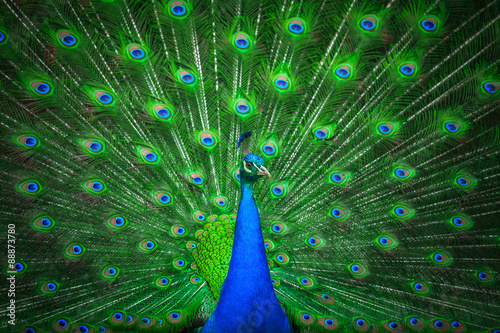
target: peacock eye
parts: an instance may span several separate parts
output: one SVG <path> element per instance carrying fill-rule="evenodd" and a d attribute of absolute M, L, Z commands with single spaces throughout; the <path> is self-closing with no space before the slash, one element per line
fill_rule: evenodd
<path fill-rule="evenodd" d="M 247 161 L 246 166 L 248 169 L 252 169 L 253 165 L 252 163 L 248 162 Z"/>

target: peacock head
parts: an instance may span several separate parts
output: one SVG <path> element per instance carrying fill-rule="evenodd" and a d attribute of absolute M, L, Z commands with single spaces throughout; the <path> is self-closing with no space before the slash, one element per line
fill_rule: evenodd
<path fill-rule="evenodd" d="M 252 154 L 247 154 L 244 158 L 242 165 L 240 169 L 240 176 L 242 181 L 251 183 L 255 182 L 263 176 L 271 177 L 270 173 L 264 166 L 264 160 L 260 157 L 256 155 Z"/>

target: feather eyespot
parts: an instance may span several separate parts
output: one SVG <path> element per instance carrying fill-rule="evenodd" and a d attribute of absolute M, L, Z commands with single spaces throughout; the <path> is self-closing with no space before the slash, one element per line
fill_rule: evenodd
<path fill-rule="evenodd" d="M 59 287 L 59 283 L 58 283 L 54 281 L 48 281 L 50 282 L 46 282 L 41 285 L 40 290 L 43 294 L 49 295 L 53 295 L 54 294 L 58 291 Z"/>
<path fill-rule="evenodd" d="M 187 235 L 187 230 L 183 225 L 177 224 L 179 225 L 173 225 L 171 228 L 171 232 L 174 237 L 182 237 Z"/>
<path fill-rule="evenodd" d="M 279 287 L 280 285 L 280 280 L 276 278 L 271 278 L 271 282 L 274 288 L 275 287 Z"/>
<path fill-rule="evenodd" d="M 72 243 L 68 245 L 67 245 L 65 249 L 65 255 L 70 258 L 75 259 L 77 259 L 81 257 L 86 251 L 85 247 L 78 243 Z"/>
<path fill-rule="evenodd" d="M 247 34 L 244 32 L 239 32 L 235 34 L 234 34 L 232 38 L 232 44 L 236 47 L 238 51 L 243 52 L 247 51 L 251 49 L 253 45 L 253 41 L 251 37 Z"/>
<path fill-rule="evenodd" d="M 414 293 L 418 294 L 419 295 L 426 295 L 430 294 L 431 291 L 429 287 L 425 282 L 420 281 L 416 281 L 411 283 L 411 287 Z"/>
<path fill-rule="evenodd" d="M 278 234 L 283 234 L 286 232 L 287 228 L 285 224 L 283 223 L 278 222 L 271 224 L 271 225 L 270 229 L 271 233 Z"/>
<path fill-rule="evenodd" d="M 172 116 L 172 113 L 170 109 L 162 105 L 156 105 L 154 108 L 154 113 L 157 118 L 161 120 L 170 120 Z"/>
<path fill-rule="evenodd" d="M 357 278 L 366 276 L 368 272 L 367 271 L 364 265 L 363 265 L 359 263 L 353 263 L 348 266 L 349 272 L 350 272 L 352 276 Z"/>
<path fill-rule="evenodd" d="M 237 99 L 233 104 L 233 108 L 236 114 L 243 117 L 249 116 L 252 112 L 254 108 L 253 106 L 248 100 L 244 99 Z"/>
<path fill-rule="evenodd" d="M 423 329 L 425 324 L 424 320 L 420 319 L 419 318 L 414 316 L 411 316 L 406 318 L 406 323 L 411 329 L 419 331 Z"/>
<path fill-rule="evenodd" d="M 30 327 L 25 327 L 20 329 L 19 333 L 41 333 L 41 331 L 37 328 L 33 326 L 28 326 Z"/>
<path fill-rule="evenodd" d="M 268 239 L 266 239 L 265 238 L 264 243 L 265 248 L 269 250 L 269 251 L 273 251 L 275 249 L 275 245 L 273 241 Z"/>
<path fill-rule="evenodd" d="M 479 282 L 484 283 L 491 283 L 495 281 L 493 273 L 483 270 L 478 270 L 480 271 L 476 271 L 474 275 Z"/>
<path fill-rule="evenodd" d="M 195 237 L 199 239 L 202 239 L 205 235 L 205 231 L 202 229 L 200 229 L 195 232 Z"/>
<path fill-rule="evenodd" d="M 377 130 L 377 134 L 384 136 L 392 136 L 395 132 L 396 128 L 395 124 L 394 124 L 390 122 L 382 122 L 384 123 L 379 123 L 376 128 Z"/>
<path fill-rule="evenodd" d="M 300 319 L 301 324 L 306 325 L 312 325 L 315 321 L 315 316 L 309 313 L 305 312 L 299 312 L 298 315 L 299 321 Z"/>
<path fill-rule="evenodd" d="M 31 225 L 37 230 L 44 232 L 51 230 L 54 226 L 54 222 L 52 218 L 47 216 L 41 216 L 34 219 Z"/>
<path fill-rule="evenodd" d="M 148 239 L 144 239 L 146 240 L 143 240 L 137 245 L 140 251 L 144 252 L 145 253 L 150 253 L 154 252 L 157 248 L 157 244 L 154 240 Z"/>
<path fill-rule="evenodd" d="M 139 318 L 137 316 L 129 314 L 128 313 L 125 317 L 125 322 L 121 325 L 125 327 L 130 327 L 136 324 L 139 320 Z"/>
<path fill-rule="evenodd" d="M 373 15 L 367 15 L 365 16 L 359 20 L 358 24 L 360 29 L 365 32 L 373 32 L 377 30 L 379 22 L 377 17 Z"/>
<path fill-rule="evenodd" d="M 106 188 L 103 182 L 99 180 L 93 179 L 94 180 L 89 180 L 87 181 L 82 185 L 85 190 L 90 194 L 99 194 L 103 193 L 106 189 Z"/>
<path fill-rule="evenodd" d="M 376 239 L 376 243 L 381 249 L 385 250 L 389 250 L 394 248 L 398 245 L 397 241 L 391 236 L 389 235 L 385 235 L 381 236 Z"/>
<path fill-rule="evenodd" d="M 288 255 L 282 252 L 278 253 L 274 256 L 275 261 L 280 265 L 285 265 L 289 263 L 289 259 Z"/>
<path fill-rule="evenodd" d="M 408 176 L 408 172 L 405 170 L 401 168 L 397 168 L 394 173 L 395 173 L 396 177 L 401 178 L 406 178 Z"/>
<path fill-rule="evenodd" d="M 339 171 L 334 171 L 329 174 L 329 182 L 334 185 L 341 186 L 345 186 L 348 182 L 350 178 L 351 174 L 349 172 Z"/>
<path fill-rule="evenodd" d="M 220 196 L 214 199 L 214 204 L 219 208 L 226 208 L 227 204 L 228 204 L 227 199 L 227 198 L 223 196 Z"/>
<path fill-rule="evenodd" d="M 280 198 L 286 197 L 288 193 L 288 186 L 286 181 L 284 182 L 272 184 L 270 187 L 270 190 L 271 198 L 275 199 Z"/>
<path fill-rule="evenodd" d="M 437 318 L 439 319 L 435 319 L 429 322 L 429 326 L 432 330 L 440 332 L 447 332 L 450 328 L 451 325 L 450 324 L 448 320 Z"/>
<path fill-rule="evenodd" d="M 75 34 L 69 31 L 62 30 L 57 32 L 57 39 L 60 45 L 65 48 L 69 49 L 74 48 L 79 45 L 79 40 Z"/>
<path fill-rule="evenodd" d="M 205 180 L 204 176 L 199 173 L 191 173 L 189 176 L 189 181 L 193 184 L 199 186 L 203 186 L 205 181 Z"/>
<path fill-rule="evenodd" d="M 109 319 L 112 325 L 118 326 L 124 323 L 126 319 L 126 315 L 124 312 L 120 311 L 116 311 L 112 313 L 111 314 L 109 318 Z"/>
<path fill-rule="evenodd" d="M 35 196 L 41 193 L 42 189 L 42 188 L 39 182 L 35 180 L 27 180 L 22 182 L 17 185 L 17 189 L 22 193 L 29 196 Z"/>
<path fill-rule="evenodd" d="M 16 271 L 16 273 L 21 273 L 25 271 L 26 267 L 26 265 L 21 262 L 16 262 L 14 265 L 14 267 Z"/>
<path fill-rule="evenodd" d="M 340 221 L 345 220 L 348 216 L 349 215 L 347 212 L 347 210 L 342 206 L 338 205 L 333 207 L 329 210 L 329 215 L 336 220 Z"/>
<path fill-rule="evenodd" d="M 196 222 L 203 223 L 206 219 L 206 214 L 202 212 L 198 211 L 193 214 L 193 217 Z"/>
<path fill-rule="evenodd" d="M 174 324 L 178 324 L 182 322 L 184 319 L 183 313 L 180 311 L 170 311 L 167 315 L 167 319 L 170 323 Z"/>
<path fill-rule="evenodd" d="M 34 135 L 25 134 L 25 135 L 18 136 L 16 139 L 16 143 L 25 149 L 33 149 L 38 147 L 40 142 L 39 142 L 38 138 Z"/>
<path fill-rule="evenodd" d="M 129 44 L 127 47 L 127 55 L 131 60 L 138 61 L 143 61 L 147 58 L 147 53 L 145 49 L 141 45 L 135 44 Z"/>
<path fill-rule="evenodd" d="M 415 174 L 414 170 L 406 166 L 397 166 L 393 168 L 392 172 L 392 176 L 397 180 L 401 182 L 407 182 L 413 178 Z"/>
<path fill-rule="evenodd" d="M 288 26 L 288 29 L 291 33 L 296 34 L 302 34 L 304 30 L 304 28 L 303 24 L 299 20 L 295 20 L 295 22 L 291 22 Z"/>
<path fill-rule="evenodd" d="M 175 0 L 171 0 L 173 1 L 170 1 L 167 7 L 168 7 L 168 12 L 171 17 L 178 19 L 182 19 L 186 18 L 189 14 L 190 10 L 190 7 L 188 3 L 184 1 Z"/>
<path fill-rule="evenodd" d="M 315 141 L 322 141 L 331 139 L 333 136 L 336 125 L 334 124 L 324 124 L 316 126 L 312 129 L 312 131 L 313 137 Z"/>
<path fill-rule="evenodd" d="M 104 150 L 104 144 L 98 140 L 93 139 L 89 139 L 82 142 L 83 149 L 84 147 L 86 151 L 87 152 L 91 154 L 99 154 L 103 152 Z"/>
<path fill-rule="evenodd" d="M 500 89 L 500 84 L 499 82 L 491 81 L 486 81 L 481 84 L 482 91 L 487 94 L 489 95 L 496 96 L 498 93 Z"/>
<path fill-rule="evenodd" d="M 198 136 L 198 141 L 202 147 L 203 147 L 210 150 L 214 148 L 217 144 L 218 143 L 218 139 L 216 135 L 209 131 L 205 131 L 207 132 L 201 132 Z"/>
<path fill-rule="evenodd" d="M 451 218 L 450 223 L 455 227 L 459 229 L 466 229 L 471 227 L 472 225 L 472 223 L 470 219 L 466 217 L 462 216 L 455 216 Z"/>
<path fill-rule="evenodd" d="M 118 276 L 120 271 L 116 266 L 110 265 L 106 265 L 108 266 L 103 267 L 101 271 L 101 277 L 107 280 L 111 280 L 109 281 L 115 280 Z"/>
<path fill-rule="evenodd" d="M 327 293 L 323 293 L 325 292 L 317 294 L 317 298 L 321 304 L 329 305 L 334 304 L 335 300 L 334 297 Z"/>
<path fill-rule="evenodd" d="M 260 148 L 265 157 L 268 158 L 276 157 L 277 156 L 279 151 L 277 143 L 273 140 L 269 140 L 261 144 Z"/>
<path fill-rule="evenodd" d="M 193 250 L 197 248 L 197 243 L 193 241 L 190 241 L 186 243 L 186 248 L 190 250 Z"/>
<path fill-rule="evenodd" d="M 142 162 L 148 164 L 156 164 L 159 162 L 160 158 L 157 152 L 153 149 L 148 147 L 144 147 L 138 146 L 137 149 L 138 154 L 141 159 Z"/>
<path fill-rule="evenodd" d="M 182 258 L 178 257 L 179 258 L 174 258 L 172 262 L 173 266 L 177 269 L 183 269 L 187 267 L 187 265 L 186 261 Z"/>
<path fill-rule="evenodd" d="M 75 332 L 84 333 L 94 333 L 95 331 L 95 330 L 92 326 L 85 324 L 77 324 L 75 327 Z"/>
<path fill-rule="evenodd" d="M 392 210 L 390 211 L 390 215 L 395 218 L 401 220 L 409 219 L 411 217 L 415 214 L 415 211 L 411 208 L 403 204 L 399 204 L 395 206 L 394 206 Z"/>
<path fill-rule="evenodd" d="M 370 325 L 369 321 L 363 318 L 358 317 L 353 319 L 353 325 L 352 325 L 355 329 L 357 331 L 361 332 L 365 332 L 369 330 L 370 329 Z"/>
<path fill-rule="evenodd" d="M 156 320 L 154 318 L 142 317 L 137 324 L 138 328 L 143 329 L 147 329 L 152 327 L 156 324 Z"/>
<path fill-rule="evenodd" d="M 158 190 L 154 192 L 153 193 L 154 202 L 160 206 L 168 206 L 172 204 L 173 202 L 171 195 L 167 192 L 163 190 Z"/>
<path fill-rule="evenodd" d="M 312 278 L 308 277 L 300 277 L 298 278 L 299 284 L 300 286 L 304 288 L 313 288 L 315 284 L 314 280 Z"/>
<path fill-rule="evenodd" d="M 452 263 L 452 259 L 449 254 L 439 251 L 441 252 L 435 252 L 430 255 L 431 260 L 435 265 L 440 266 L 446 266 L 451 264 Z"/>
<path fill-rule="evenodd" d="M 296 17 L 295 18 L 289 19 L 286 24 L 288 32 L 294 37 L 300 36 L 304 35 L 307 31 L 307 27 L 306 23 L 303 19 Z"/>
<path fill-rule="evenodd" d="M 66 318 L 58 318 L 53 322 L 52 326 L 56 333 L 57 332 L 64 332 L 68 328 L 70 324 L 70 320 Z"/>
<path fill-rule="evenodd" d="M 109 217 L 106 222 L 108 227 L 112 228 L 110 229 L 118 230 L 122 229 L 126 226 L 128 222 L 126 218 L 120 215 L 114 215 L 110 217 Z"/>
<path fill-rule="evenodd" d="M 434 16 L 427 16 L 420 19 L 419 24 L 419 28 L 423 31 L 429 33 L 434 33 L 438 31 L 439 29 L 440 22 L 438 18 Z"/>
<path fill-rule="evenodd" d="M 462 333 L 466 331 L 467 329 L 463 323 L 457 320 L 453 320 L 451 323 L 451 328 L 452 332 L 457 333 Z"/>
<path fill-rule="evenodd" d="M 271 190 L 272 190 L 272 193 L 276 196 L 282 196 L 284 193 L 283 186 L 281 185 L 275 185 L 277 186 L 273 186 Z"/>
<path fill-rule="evenodd" d="M 399 72 L 402 77 L 413 77 L 416 75 L 418 68 L 416 64 L 412 62 L 406 62 L 398 66 L 398 68 Z"/>
<path fill-rule="evenodd" d="M 240 169 L 239 171 L 239 169 L 234 169 L 232 172 L 233 179 L 238 183 L 242 182 L 241 181 Z"/>
<path fill-rule="evenodd" d="M 6 270 L 8 275 L 9 274 L 22 275 L 26 270 L 27 269 L 27 265 L 22 261 L 18 261 L 13 264 L 8 264 Z"/>
<path fill-rule="evenodd" d="M 383 324 L 384 329 L 385 328 L 390 332 L 392 332 L 398 329 L 401 325 L 399 322 L 395 321 L 390 321 Z"/>
<path fill-rule="evenodd" d="M 463 175 L 458 175 L 460 176 L 455 177 L 455 181 L 454 184 L 458 187 L 462 189 L 468 189 L 472 187 L 476 183 L 474 179 L 471 177 Z"/>
<path fill-rule="evenodd" d="M 337 79 L 340 80 L 347 80 L 352 78 L 353 72 L 353 68 L 348 64 L 341 64 L 334 69 L 334 73 Z"/>
<path fill-rule="evenodd" d="M 445 133 L 452 134 L 457 134 L 461 132 L 462 126 L 459 122 L 455 121 L 448 121 L 443 124 L 443 127 L 445 131 Z"/>
<path fill-rule="evenodd" d="M 171 281 L 168 277 L 162 276 L 155 278 L 155 285 L 158 287 L 163 289 L 168 287 L 171 283 Z"/>
<path fill-rule="evenodd" d="M 128 314 L 127 313 L 126 318 L 125 322 L 122 325 L 126 327 L 129 327 L 135 325 L 138 321 L 138 317 L 134 315 Z"/>
<path fill-rule="evenodd" d="M 339 183 L 343 181 L 345 177 L 345 175 L 343 174 L 335 173 L 334 172 L 331 176 L 332 181 L 336 183 Z"/>
<path fill-rule="evenodd" d="M 291 89 L 292 82 L 290 78 L 286 75 L 284 74 L 280 74 L 276 76 L 275 76 L 274 80 L 273 80 L 275 88 L 279 91 L 282 92 L 287 91 Z"/>
<path fill-rule="evenodd" d="M 328 131 L 326 131 L 323 129 L 316 129 L 314 132 L 315 137 L 320 140 L 323 140 L 327 138 L 328 136 Z"/>
<path fill-rule="evenodd" d="M 0 45 L 2 45 L 6 43 L 8 38 L 8 36 L 5 32 L 0 30 Z"/>
<path fill-rule="evenodd" d="M 110 106 L 114 104 L 115 100 L 114 96 L 112 93 L 102 90 L 98 90 L 93 92 L 93 97 L 96 103 L 102 106 Z"/>
<path fill-rule="evenodd" d="M 194 87 L 197 83 L 197 77 L 192 71 L 184 70 L 179 70 L 177 74 L 178 81 L 190 87 Z"/>
<path fill-rule="evenodd" d="M 203 282 L 201 277 L 197 275 L 193 275 L 192 277 L 191 275 L 190 281 L 192 284 L 197 285 L 201 283 L 202 282 Z"/>
<path fill-rule="evenodd" d="M 30 86 L 32 90 L 36 95 L 41 96 L 47 96 L 52 94 L 53 90 L 53 89 L 51 84 L 45 81 L 37 80 L 35 80 L 30 82 Z"/>
<path fill-rule="evenodd" d="M 318 318 L 318 324 L 322 326 L 324 329 L 329 330 L 336 330 L 339 326 L 339 324 L 337 320 L 333 318 L 329 317 L 320 317 L 322 318 Z"/>
<path fill-rule="evenodd" d="M 313 248 L 317 249 L 322 247 L 324 245 L 324 241 L 321 237 L 313 235 L 307 238 L 306 237 L 305 244 L 307 245 L 312 248 Z"/>

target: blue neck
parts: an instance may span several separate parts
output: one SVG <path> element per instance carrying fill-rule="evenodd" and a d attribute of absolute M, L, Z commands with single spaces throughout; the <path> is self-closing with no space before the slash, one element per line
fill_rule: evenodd
<path fill-rule="evenodd" d="M 253 195 L 253 187 L 254 181 L 246 181 L 242 176 L 241 181 L 241 198 L 237 216 L 232 254 L 228 274 L 223 284 L 219 301 L 216 309 L 203 328 L 203 332 L 291 332 L 291 328 L 286 316 L 275 295 L 270 276 L 258 210 Z"/>

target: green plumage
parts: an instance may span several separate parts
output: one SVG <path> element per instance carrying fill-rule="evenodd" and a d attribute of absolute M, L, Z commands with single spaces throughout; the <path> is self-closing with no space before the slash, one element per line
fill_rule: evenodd
<path fill-rule="evenodd" d="M 2 147 L 0 153 L 2 268 L 0 326 L 2 332 L 65 332 L 134 331 L 187 332 L 202 326 L 215 310 L 229 265 L 240 196 L 240 171 L 244 155 L 237 147 L 239 135 L 251 130 L 250 152 L 263 158 L 272 178 L 259 181 L 254 187 L 274 290 L 296 332 L 412 332 L 500 332 L 500 242 L 499 213 L 500 191 L 500 76 L 499 1 L 277 1 L 273 0 L 113 1 L 5 1 L 0 6 L 0 118 Z"/>

